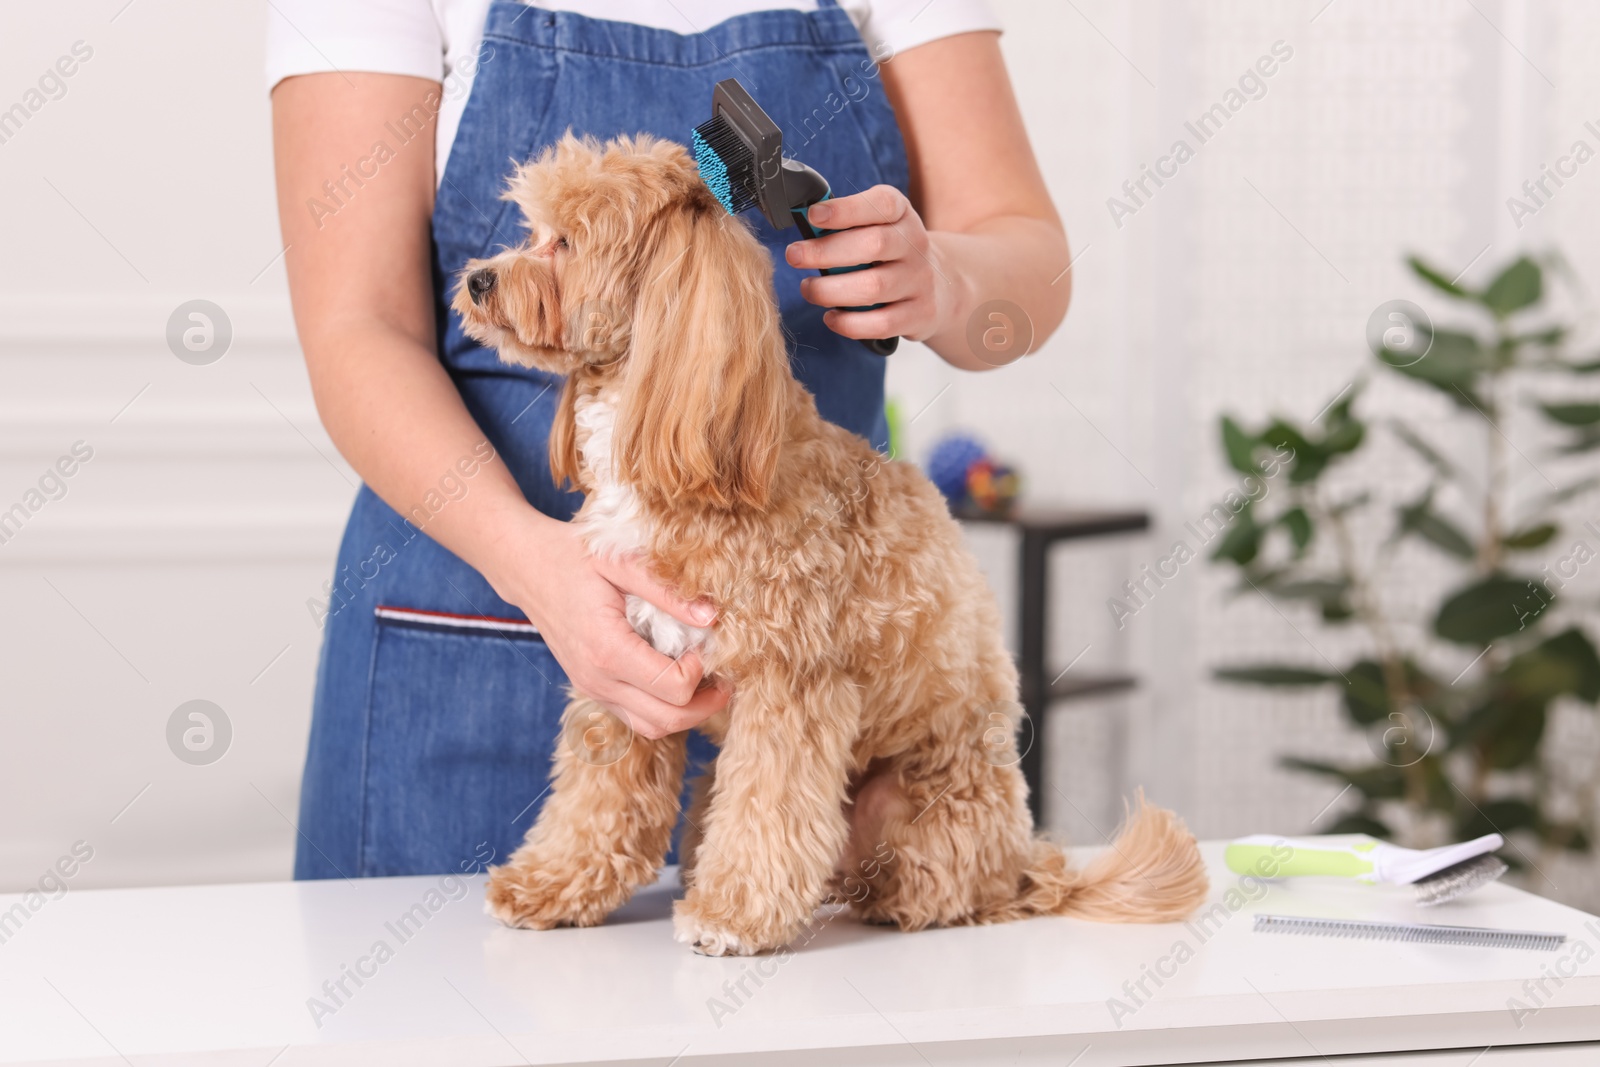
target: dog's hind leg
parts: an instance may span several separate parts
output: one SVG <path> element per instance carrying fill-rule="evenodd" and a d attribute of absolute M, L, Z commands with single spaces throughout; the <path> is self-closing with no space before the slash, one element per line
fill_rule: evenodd
<path fill-rule="evenodd" d="M 1022 872 L 1032 850 L 1031 820 L 1026 804 L 1026 786 L 1016 767 L 990 761 L 984 746 L 917 752 L 863 784 L 858 796 L 849 854 L 850 871 L 844 883 L 854 914 L 866 922 L 895 924 L 906 930 L 973 922 L 997 905 L 1015 899 Z"/>
<path fill-rule="evenodd" d="M 627 900 L 637 888 L 654 880 L 663 863 L 678 812 L 685 758 L 684 733 L 653 741 L 635 734 L 598 704 L 580 696 L 566 707 L 549 797 L 525 841 L 504 866 L 492 869 L 488 893 L 488 911 L 508 925 L 535 929 L 596 925 Z"/>
<path fill-rule="evenodd" d="M 844 808 L 850 751 L 859 720 L 860 692 L 841 675 L 816 671 L 796 678 L 797 671 L 770 668 L 738 681 L 729 714 L 729 726 L 716 763 L 716 778 L 694 863 L 692 887 L 675 908 L 676 937 L 708 955 L 750 954 L 776 948 L 790 942 L 821 903 L 849 834 Z"/>

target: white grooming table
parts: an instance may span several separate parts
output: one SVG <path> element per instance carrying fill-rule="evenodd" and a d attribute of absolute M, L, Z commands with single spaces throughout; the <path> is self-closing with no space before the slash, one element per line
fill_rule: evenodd
<path fill-rule="evenodd" d="M 558 1064 L 1049 1064 L 1053 1067 L 1341 1059 L 1338 1067 L 1600 1066 L 1600 1026 L 1600 920 L 1499 884 L 1431 913 L 1414 907 L 1406 889 L 1303 882 L 1262 885 L 1255 900 L 1238 897 L 1202 926 L 1104 926 L 1063 919 L 905 934 L 833 917 L 790 957 L 709 960 L 672 941 L 668 915 L 677 879 L 672 872 L 601 928 L 532 932 L 504 929 L 482 912 L 482 878 L 463 879 L 452 901 L 437 877 L 68 892 L 0 931 L 0 1063 L 257 1067 Z M 1256 911 L 1429 921 L 1565 932 L 1570 941 L 1558 952 L 1432 946 L 1252 933 Z M 1205 845 L 1218 902 L 1239 882 L 1221 867 L 1221 844 Z M 1539 1010 L 1514 1017 L 1512 998 Z M 23 898 L 0 895 L 0 916 Z M 1453 1050 L 1397 1058 L 1401 1050 Z"/>

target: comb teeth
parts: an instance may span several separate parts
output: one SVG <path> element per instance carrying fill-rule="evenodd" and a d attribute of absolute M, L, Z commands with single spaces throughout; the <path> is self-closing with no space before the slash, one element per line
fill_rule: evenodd
<path fill-rule="evenodd" d="M 756 205 L 754 153 L 730 124 L 718 115 L 693 130 L 692 149 L 703 182 L 728 212 L 735 215 Z"/>
<path fill-rule="evenodd" d="M 1256 914 L 1254 924 L 1254 932 L 1298 933 L 1334 937 L 1497 948 L 1526 949 L 1553 951 L 1566 941 L 1566 934 L 1399 922 L 1384 922 Z"/>
<path fill-rule="evenodd" d="M 1467 894 L 1497 879 L 1507 872 L 1509 866 L 1495 855 L 1480 855 L 1453 865 L 1414 883 L 1417 902 L 1421 906 L 1435 906 Z"/>

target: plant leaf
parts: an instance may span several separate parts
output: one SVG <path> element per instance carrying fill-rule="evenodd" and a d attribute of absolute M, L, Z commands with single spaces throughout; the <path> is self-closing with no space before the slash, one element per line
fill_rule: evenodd
<path fill-rule="evenodd" d="M 1434 330 L 1431 334 L 1431 343 L 1424 357 L 1419 360 L 1409 354 L 1386 351 L 1378 355 L 1381 363 L 1401 374 L 1432 386 L 1447 394 L 1460 406 L 1483 405 L 1475 393 L 1479 375 L 1488 369 L 1491 360 L 1475 336 L 1460 331 Z"/>
<path fill-rule="evenodd" d="M 1550 494 L 1542 499 L 1534 510 L 1541 511 L 1557 506 L 1585 493 L 1600 485 L 1600 474 L 1584 478 Z"/>
<path fill-rule="evenodd" d="M 1415 534 L 1451 555 L 1464 560 L 1473 559 L 1476 553 L 1474 545 L 1458 527 L 1432 509 L 1434 487 L 1430 487 L 1417 502 L 1397 508 L 1398 526 L 1396 536 Z"/>
<path fill-rule="evenodd" d="M 1547 705 L 1543 703 L 1505 704 L 1493 727 L 1483 732 L 1475 743 L 1485 765 L 1497 769 L 1512 769 L 1523 765 L 1535 756 L 1543 736 L 1547 720 Z"/>
<path fill-rule="evenodd" d="M 1284 512 L 1277 520 L 1288 532 L 1294 546 L 1296 559 L 1302 557 L 1312 540 L 1314 532 L 1310 517 L 1303 507 L 1297 506 Z"/>
<path fill-rule="evenodd" d="M 1323 671 L 1297 667 L 1266 664 L 1215 669 L 1214 675 L 1217 679 L 1236 683 L 1278 687 L 1288 687 L 1320 685 L 1339 680 L 1337 676 Z"/>
<path fill-rule="evenodd" d="M 1455 478 L 1458 470 L 1453 464 L 1421 437 L 1402 423 L 1396 421 L 1389 424 L 1397 436 L 1445 478 Z"/>
<path fill-rule="evenodd" d="M 1214 560 L 1227 559 L 1241 566 L 1249 565 L 1256 557 L 1267 528 L 1256 524 L 1251 506 L 1248 501 L 1234 518 L 1211 557 Z"/>
<path fill-rule="evenodd" d="M 1600 423 L 1600 403 L 1540 403 L 1540 407 L 1546 415 L 1555 421 L 1568 426 L 1585 427 Z"/>
<path fill-rule="evenodd" d="M 1528 800 L 1517 798 L 1503 798 L 1468 807 L 1461 814 L 1457 823 L 1457 832 L 1466 840 L 1492 833 L 1508 834 L 1517 830 L 1534 828 L 1542 821 L 1536 808 Z"/>
<path fill-rule="evenodd" d="M 1591 426 L 1583 429 L 1573 438 L 1563 445 L 1559 452 L 1565 455 L 1578 454 L 1591 451 L 1600 446 L 1600 426 Z"/>
<path fill-rule="evenodd" d="M 1420 278 L 1440 291 L 1459 299 L 1473 299 L 1474 295 L 1452 281 L 1440 272 L 1422 261 L 1418 256 L 1408 256 L 1406 261 L 1414 273 Z"/>
<path fill-rule="evenodd" d="M 1495 574 L 1479 580 L 1455 592 L 1441 605 L 1434 622 L 1435 633 L 1446 640 L 1480 647 L 1496 639 L 1518 632 L 1540 617 L 1555 599 L 1547 587 L 1535 586 L 1532 581 L 1503 574 Z"/>
<path fill-rule="evenodd" d="M 1589 374 L 1600 372 L 1600 358 L 1576 363 L 1568 362 L 1557 363 L 1557 365 L 1573 373 L 1580 374 Z"/>
<path fill-rule="evenodd" d="M 1592 704 L 1600 700 L 1600 656 L 1586 634 L 1578 627 L 1571 627 L 1522 652 L 1506 664 L 1496 681 L 1508 691 L 1511 699 L 1524 701 L 1547 700 L 1564 695 L 1571 695 Z"/>
<path fill-rule="evenodd" d="M 1298 485 L 1313 482 L 1325 469 L 1331 457 L 1322 449 L 1311 441 L 1297 428 L 1281 419 L 1276 419 L 1263 431 L 1262 440 L 1280 450 L 1285 447 L 1290 449 L 1293 457 L 1289 473 L 1290 483 Z"/>
<path fill-rule="evenodd" d="M 1537 828 L 1540 839 L 1543 844 L 1581 853 L 1589 853 L 1591 846 L 1591 842 L 1587 833 L 1581 825 L 1576 823 L 1542 819 Z"/>
<path fill-rule="evenodd" d="M 1280 764 L 1285 767 L 1331 776 L 1347 782 L 1371 799 L 1395 799 L 1403 796 L 1405 791 L 1404 775 L 1400 768 L 1386 764 L 1375 764 L 1358 768 L 1344 768 L 1329 763 L 1289 756 L 1281 759 Z"/>
<path fill-rule="evenodd" d="M 1328 432 L 1319 443 L 1320 450 L 1331 455 L 1349 453 L 1358 448 L 1363 440 L 1365 433 L 1365 425 L 1357 419 L 1346 419 Z"/>
<path fill-rule="evenodd" d="M 1321 603 L 1321 618 L 1326 623 L 1335 624 L 1344 622 L 1354 617 L 1354 609 L 1347 599 L 1326 600 Z"/>
<path fill-rule="evenodd" d="M 1569 331 L 1568 327 L 1561 325 L 1556 325 L 1540 330 L 1516 335 L 1511 338 L 1511 342 L 1516 345 L 1531 344 L 1547 347 L 1558 345 L 1564 340 Z"/>
<path fill-rule="evenodd" d="M 1381 666 L 1373 660 L 1361 660 L 1346 671 L 1347 685 L 1343 694 L 1343 705 L 1348 715 L 1355 723 L 1364 726 L 1383 721 L 1390 713 L 1390 703 L 1385 685 Z"/>
<path fill-rule="evenodd" d="M 1558 528 L 1555 524 L 1546 522 L 1525 528 L 1503 538 L 1501 543 L 1506 548 L 1518 550 L 1526 550 L 1540 547 L 1548 543 L 1558 532 Z"/>
<path fill-rule="evenodd" d="M 1260 439 L 1247 433 L 1229 416 L 1223 416 L 1221 423 L 1221 432 L 1225 453 L 1230 465 L 1236 470 L 1248 474 L 1260 474 L 1260 468 L 1253 457 L 1255 449 L 1261 445 Z"/>
<path fill-rule="evenodd" d="M 1542 297 L 1542 271 L 1538 264 L 1528 257 L 1521 257 L 1502 271 L 1479 297 L 1482 304 L 1498 317 L 1503 317 L 1537 303 Z"/>

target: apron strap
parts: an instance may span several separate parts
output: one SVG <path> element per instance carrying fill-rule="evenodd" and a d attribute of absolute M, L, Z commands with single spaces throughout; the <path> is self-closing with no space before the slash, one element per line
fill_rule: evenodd
<path fill-rule="evenodd" d="M 817 0 L 817 5 L 819 10 L 823 10 L 835 8 L 838 6 L 836 0 Z"/>

